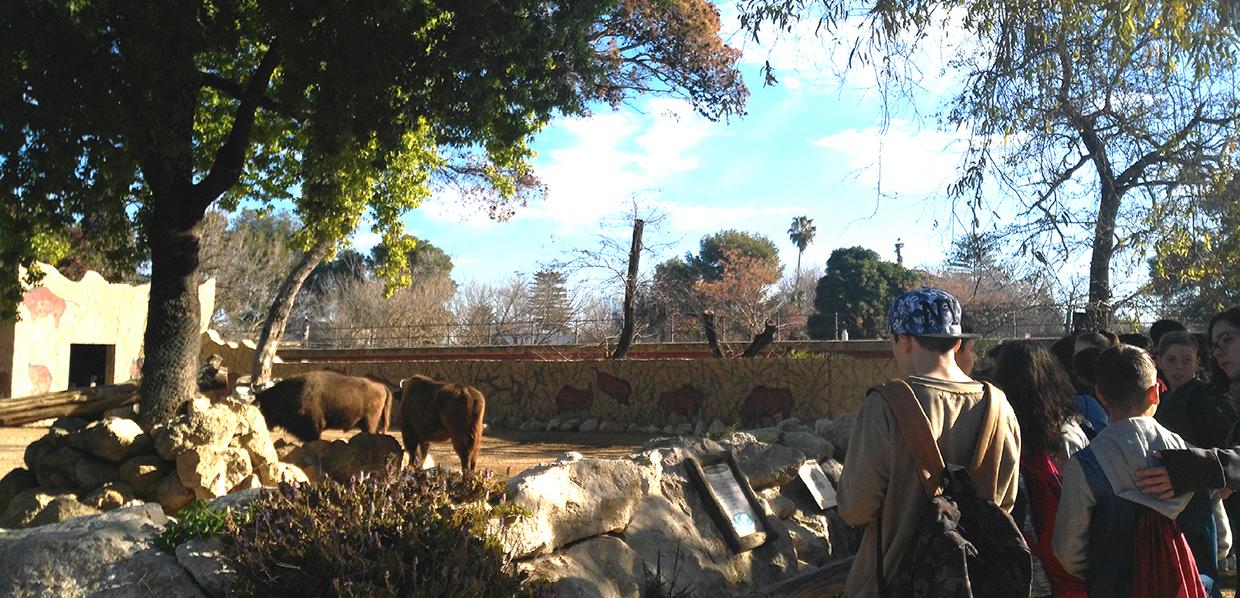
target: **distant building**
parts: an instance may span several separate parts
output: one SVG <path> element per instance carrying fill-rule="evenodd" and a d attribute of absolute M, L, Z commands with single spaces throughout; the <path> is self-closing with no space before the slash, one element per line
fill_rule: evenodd
<path fill-rule="evenodd" d="M 108 282 L 96 272 L 87 272 L 80 281 L 69 280 L 49 265 L 39 265 L 46 275 L 41 285 L 27 290 L 18 309 L 19 318 L 14 322 L 0 323 L 0 398 L 18 397 L 93 385 L 123 382 L 140 377 L 143 339 L 148 305 L 149 284 L 135 285 Z M 199 286 L 201 331 L 205 331 L 214 307 L 215 281 L 210 279 Z"/>

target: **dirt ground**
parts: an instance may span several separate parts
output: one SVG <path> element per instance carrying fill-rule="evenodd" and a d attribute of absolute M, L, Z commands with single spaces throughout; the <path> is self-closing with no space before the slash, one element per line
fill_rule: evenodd
<path fill-rule="evenodd" d="M 568 451 L 576 451 L 586 456 L 603 457 L 616 457 L 629 454 L 651 437 L 647 434 L 558 432 L 554 433 L 505 431 L 498 431 L 484 436 L 484 442 L 478 465 L 480 469 L 489 469 L 498 475 L 506 477 L 534 465 L 552 460 Z M 0 427 L 0 477 L 17 467 L 22 467 L 25 446 L 47 433 L 47 426 L 27 426 L 23 427 Z M 449 443 L 432 443 L 431 455 L 435 463 L 454 469 L 459 469 L 459 461 Z M 350 437 L 357 432 L 343 433 L 336 431 L 329 431 L 324 434 L 326 441 Z M 291 437 L 278 430 L 272 438 L 284 438 L 297 442 Z M 394 437 L 400 442 L 400 433 L 393 433 Z"/>

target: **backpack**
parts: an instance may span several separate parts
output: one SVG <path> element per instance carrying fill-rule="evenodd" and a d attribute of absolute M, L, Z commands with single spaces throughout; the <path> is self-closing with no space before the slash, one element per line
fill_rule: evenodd
<path fill-rule="evenodd" d="M 1091 596 L 1127 596 L 1147 598 L 1205 598 L 1208 594 L 1207 581 L 1213 586 L 1213 579 L 1203 578 L 1192 546 L 1176 520 L 1168 519 L 1149 508 L 1116 495 L 1091 448 L 1087 447 L 1076 454 L 1096 502 L 1091 523 L 1090 572 L 1088 583 Z M 1214 536 L 1209 501 L 1205 496 L 1195 496 L 1178 518 L 1191 526 L 1208 528 L 1200 548 L 1209 559 L 1214 557 Z"/>
<path fill-rule="evenodd" d="M 999 465 L 991 456 L 993 443 L 1002 442 L 1003 432 L 999 425 L 1000 399 L 991 385 L 984 382 L 987 412 L 969 468 L 944 463 L 925 413 L 908 384 L 902 380 L 893 380 L 876 389 L 888 403 L 919 474 L 928 500 L 919 517 L 914 541 L 899 561 L 891 577 L 884 577 L 881 540 L 876 543 L 879 588 L 882 596 L 905 597 L 953 597 L 968 598 L 1029 596 L 1032 568 L 1030 551 L 1017 525 L 1010 515 L 992 501 L 978 496 L 973 476 L 993 489 Z"/>

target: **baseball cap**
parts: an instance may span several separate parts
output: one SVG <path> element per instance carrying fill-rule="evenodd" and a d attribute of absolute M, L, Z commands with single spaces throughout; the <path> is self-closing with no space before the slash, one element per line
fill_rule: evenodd
<path fill-rule="evenodd" d="M 961 322 L 962 311 L 960 303 L 953 295 L 942 289 L 924 287 L 905 292 L 893 302 L 888 312 L 888 332 L 892 334 L 932 338 L 949 338 L 972 339 L 980 338 L 979 334 L 967 334 L 962 331 Z"/>

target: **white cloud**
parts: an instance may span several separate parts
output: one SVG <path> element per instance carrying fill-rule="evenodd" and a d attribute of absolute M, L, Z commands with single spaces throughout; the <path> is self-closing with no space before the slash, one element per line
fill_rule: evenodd
<path fill-rule="evenodd" d="M 857 182 L 867 187 L 881 189 L 883 194 L 895 194 L 917 199 L 944 194 L 949 183 L 955 180 L 959 163 L 967 144 L 963 137 L 936 130 L 914 130 L 905 121 L 893 121 L 885 132 L 877 127 L 870 127 L 863 130 L 849 129 L 813 140 L 811 144 L 829 151 L 834 159 L 839 156 L 848 170 L 856 177 Z"/>

